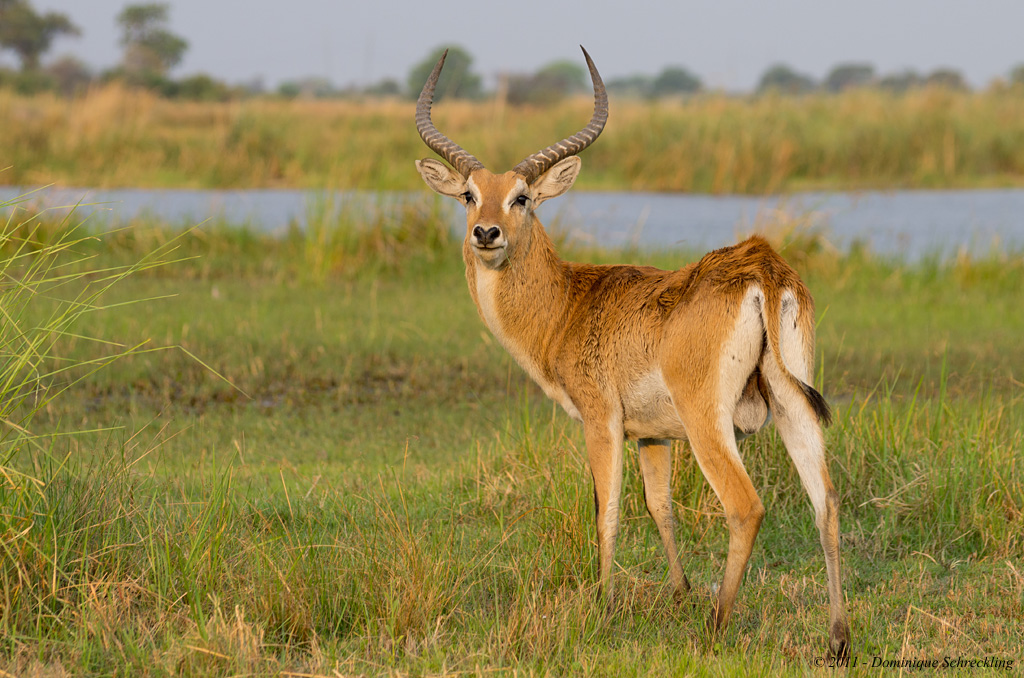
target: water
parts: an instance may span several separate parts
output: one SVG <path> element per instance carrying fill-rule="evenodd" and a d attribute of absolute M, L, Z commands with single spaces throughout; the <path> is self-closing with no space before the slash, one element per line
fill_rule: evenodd
<path fill-rule="evenodd" d="M 539 208 L 539 218 L 579 241 L 610 246 L 635 245 L 644 248 L 679 248 L 705 250 L 726 245 L 768 221 L 776 210 L 805 217 L 805 221 L 825 229 L 831 241 L 842 250 L 860 241 L 876 252 L 914 260 L 927 255 L 947 257 L 961 250 L 980 255 L 996 251 L 1024 252 L 1024 189 L 991 190 L 803 193 L 780 197 L 715 196 L 674 194 L 572 192 Z M 290 223 L 300 224 L 320 193 L 295 190 L 160 190 L 138 189 L 105 190 L 71 189 L 46 189 L 32 195 L 31 203 L 51 207 L 84 204 L 77 210 L 82 216 L 95 212 L 98 219 L 126 222 L 140 215 L 151 215 L 174 224 L 196 224 L 213 217 L 271 232 L 283 231 Z M 371 207 L 384 200 L 428 195 L 427 190 L 408 193 L 341 193 L 341 199 Z M 461 233 L 466 226 L 462 210 L 452 203 L 452 227 Z M 0 200 L 14 198 L 24 192 L 13 187 L 0 187 Z"/>
<path fill-rule="evenodd" d="M 962 249 L 975 254 L 988 254 L 994 249 L 1024 252 L 1024 190 L 981 190 L 973 191 L 929 191 L 806 193 L 780 197 L 764 197 L 644 194 L 575 194 L 558 215 L 558 222 L 582 239 L 607 244 L 629 244 L 683 247 L 690 250 L 705 250 L 733 243 L 740 236 L 772 221 L 777 212 L 798 216 L 811 225 L 824 228 L 833 244 L 845 251 L 855 242 L 862 242 L 875 252 L 915 260 L 927 255 L 949 257 Z"/>

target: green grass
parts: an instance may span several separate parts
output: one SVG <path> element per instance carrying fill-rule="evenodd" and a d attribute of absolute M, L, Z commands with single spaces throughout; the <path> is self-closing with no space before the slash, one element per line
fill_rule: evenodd
<path fill-rule="evenodd" d="M 0 671 L 13 675 L 512 675 L 767 675 L 812 673 L 826 646 L 827 600 L 823 562 L 810 505 L 772 427 L 742 444 L 742 454 L 768 511 L 729 630 L 717 640 L 704 633 L 712 585 L 720 579 L 728 540 L 718 504 L 685 446 L 678 447 L 673 484 L 685 568 L 695 587 L 691 604 L 672 604 L 658 533 L 646 514 L 634 448 L 627 456 L 616 578 L 621 604 L 608 616 L 597 602 L 592 493 L 580 427 L 554 408 L 486 333 L 466 290 L 458 242 L 402 237 L 402 232 L 429 232 L 436 203 L 427 200 L 367 226 L 340 215 L 306 237 L 294 234 L 275 239 L 216 224 L 173 240 L 180 263 L 138 273 L 103 293 L 104 311 L 76 322 L 78 335 L 176 348 L 127 357 L 89 376 L 35 414 L 35 431 L 68 433 L 9 453 L 0 484 Z M 1021 256 L 908 265 L 863 254 L 832 255 L 805 236 L 790 234 L 778 240 L 818 299 L 820 372 L 837 417 L 827 434 L 833 478 L 841 495 L 844 578 L 858 660 L 957 657 L 1024 661 L 1024 498 L 1021 292 L 1024 274 Z M 135 230 L 80 244 L 72 269 L 102 268 L 130 261 L 176 234 L 166 226 L 137 224 Z M 680 265 L 692 255 L 576 252 L 572 256 Z M 103 345 L 66 336 L 53 347 L 62 359 L 93 360 Z"/>

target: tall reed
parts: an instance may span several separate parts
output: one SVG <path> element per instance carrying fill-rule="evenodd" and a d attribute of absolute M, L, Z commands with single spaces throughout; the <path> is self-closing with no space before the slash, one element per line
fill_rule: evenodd
<path fill-rule="evenodd" d="M 921 188 L 1020 185 L 1024 174 L 1024 88 L 994 88 L 976 93 L 927 88 L 900 95 L 872 90 L 854 90 L 835 95 L 738 97 L 709 93 L 681 101 L 642 102 L 613 98 L 610 122 L 600 142 L 586 152 L 583 189 L 677 191 L 756 194 L 811 188 Z M 320 101 L 257 99 L 220 103 L 176 102 L 112 85 L 93 89 L 71 101 L 47 93 L 28 98 L 0 90 L 0 169 L 0 183 L 22 185 L 52 182 L 88 186 L 420 189 L 411 161 L 428 153 L 415 132 L 411 101 Z M 497 171 L 509 168 L 529 153 L 577 130 L 588 119 L 592 102 L 582 97 L 551 108 L 510 108 L 490 102 L 444 102 L 434 110 L 438 127 Z"/>
<path fill-rule="evenodd" d="M 104 295 L 130 275 L 167 263 L 171 247 L 161 248 L 142 256 L 132 264 L 88 267 L 89 256 L 80 252 L 87 242 L 96 238 L 74 221 L 74 211 L 55 224 L 46 221 L 41 214 L 27 211 L 20 206 L 21 198 L 0 203 L 4 221 L 0 225 L 0 415 L 0 459 L 5 461 L 11 449 L 32 439 L 27 429 L 33 415 L 84 377 L 114 360 L 139 350 L 141 346 L 127 346 L 94 339 L 107 347 L 102 356 L 85 361 L 66 361 L 56 348 L 60 342 L 76 337 L 75 327 L 84 317 L 105 310 Z"/>
<path fill-rule="evenodd" d="M 73 220 L 74 212 L 55 224 L 21 207 L 21 198 L 0 203 L 0 353 L 0 596 L 0 635 L 14 642 L 28 628 L 46 628 L 61 622 L 60 610 L 70 603 L 67 586 L 80 570 L 92 568 L 91 545 L 104 542 L 108 530 L 117 529 L 117 516 L 127 508 L 110 496 L 111 485 L 118 486 L 123 476 L 106 476 L 102 467 L 85 468 L 69 461 L 62 438 L 68 430 L 36 434 L 32 428 L 35 417 L 84 379 L 118 359 L 152 349 L 141 343 L 125 345 L 99 337 L 82 337 L 77 331 L 84 318 L 110 309 L 105 296 L 132 275 L 171 262 L 173 246 L 155 249 L 127 265 L 90 265 L 90 257 L 81 251 L 93 236 Z M 69 359 L 67 344 L 84 341 L 95 342 L 97 349 L 90 358 Z M 69 467 L 78 467 L 81 473 L 68 473 Z"/>

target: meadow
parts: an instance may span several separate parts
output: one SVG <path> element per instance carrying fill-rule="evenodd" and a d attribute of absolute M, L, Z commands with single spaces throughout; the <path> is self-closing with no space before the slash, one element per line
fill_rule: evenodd
<path fill-rule="evenodd" d="M 874 90 L 854 90 L 835 95 L 734 97 L 711 93 L 685 100 L 647 102 L 612 97 L 611 122 L 597 145 L 588 151 L 578 190 L 679 191 L 756 194 L 826 188 L 924 188 L 1020 186 L 1024 175 L 1024 87 L 992 87 L 982 92 L 961 92 L 929 87 L 900 95 Z M 110 85 L 71 99 L 50 95 L 23 97 L 0 89 L 0 184 L 19 186 L 57 184 L 91 187 L 292 188 L 419 189 L 419 177 L 409 170 L 410 159 L 427 156 L 412 124 L 414 102 L 399 100 L 366 101 L 245 99 L 222 103 L 191 103 L 165 100 L 147 92 Z M 506 106 L 500 100 L 439 102 L 433 114 L 438 127 L 493 168 L 509 168 L 530 153 L 575 132 L 591 114 L 592 102 L 583 97 L 548 108 Z"/>
<path fill-rule="evenodd" d="M 646 513 L 634 446 L 628 451 L 616 575 L 620 603 L 608 614 L 597 600 L 592 492 L 580 428 L 547 400 L 486 332 L 466 291 L 459 240 L 447 231 L 443 204 L 427 196 L 397 204 L 372 221 L 324 211 L 310 229 L 273 237 L 230 224 L 184 225 L 144 222 L 104 235 L 104 223 L 60 222 L 4 205 L 2 342 L 6 362 L 0 480 L 0 676 L 347 675 L 832 675 L 824 661 L 827 616 L 824 565 L 809 502 L 772 426 L 743 443 L 741 454 L 768 510 L 729 630 L 717 639 L 703 627 L 726 554 L 727 534 L 718 504 L 684 444 L 677 447 L 673 486 L 683 564 L 695 589 L 684 604 L 672 603 L 658 533 Z M 1022 360 L 1024 259 L 1019 252 L 908 263 L 859 250 L 840 254 L 827 246 L 828 232 L 802 230 L 797 217 L 768 226 L 770 236 L 815 293 L 819 320 L 817 381 L 837 414 L 827 434 L 831 473 L 841 497 L 844 582 L 854 637 L 854 662 L 978 659 L 1000 668 L 970 669 L 970 675 L 1013 674 L 1024 661 L 1024 364 Z M 559 239 L 565 257 L 678 266 L 701 253 L 585 250 Z"/>

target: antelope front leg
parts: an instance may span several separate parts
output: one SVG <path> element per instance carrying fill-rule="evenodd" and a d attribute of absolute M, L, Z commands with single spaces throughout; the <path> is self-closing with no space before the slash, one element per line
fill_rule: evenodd
<path fill-rule="evenodd" d="M 596 522 L 599 556 L 599 579 L 601 594 L 609 608 L 613 600 L 613 567 L 615 540 L 618 531 L 620 498 L 623 472 L 623 449 L 624 443 L 621 417 L 611 416 L 599 421 L 585 421 L 585 437 L 589 461 L 594 482 Z"/>
<path fill-rule="evenodd" d="M 673 587 L 675 600 L 680 601 L 690 590 L 690 584 L 679 561 L 674 530 L 674 516 L 672 507 L 671 488 L 672 456 L 671 440 L 641 439 L 638 444 L 640 466 L 643 478 L 645 498 L 647 509 L 657 526 L 667 556 L 670 579 Z"/>

